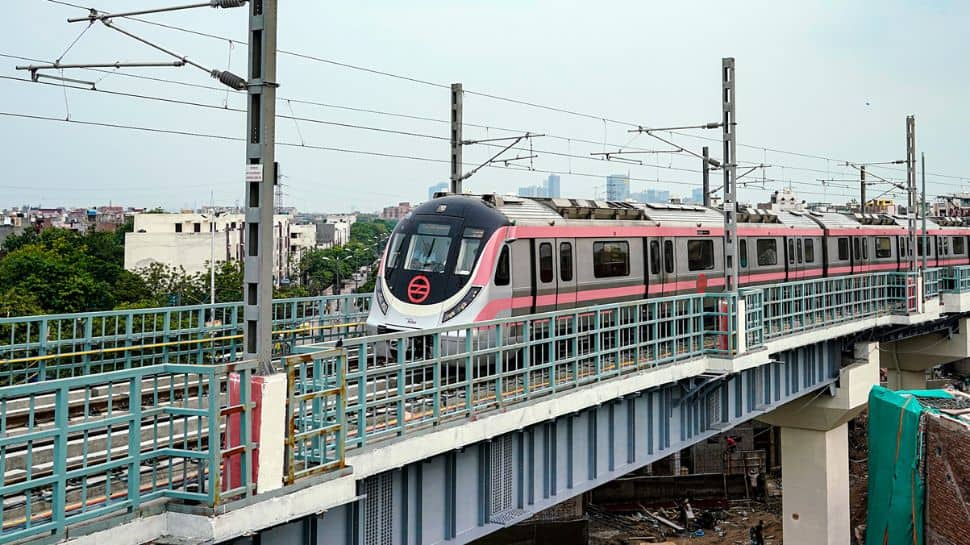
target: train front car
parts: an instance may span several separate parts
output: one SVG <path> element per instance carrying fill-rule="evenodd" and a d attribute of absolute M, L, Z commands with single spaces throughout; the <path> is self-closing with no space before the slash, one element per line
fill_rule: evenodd
<path fill-rule="evenodd" d="M 441 326 L 470 323 L 488 300 L 488 286 L 503 227 L 509 224 L 508 218 L 478 196 L 450 195 L 433 199 L 418 206 L 407 217 L 400 221 L 391 236 L 378 275 L 373 302 L 367 322 L 370 333 L 429 329 Z"/>

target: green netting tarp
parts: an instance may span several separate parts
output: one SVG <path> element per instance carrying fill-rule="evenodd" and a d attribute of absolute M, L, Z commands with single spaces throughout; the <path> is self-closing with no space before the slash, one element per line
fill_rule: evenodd
<path fill-rule="evenodd" d="M 919 398 L 936 399 L 954 399 L 953 395 L 945 390 L 939 389 L 932 390 L 902 390 L 896 391 L 897 394 L 902 395 L 911 395 Z"/>
<path fill-rule="evenodd" d="M 869 448 L 868 463 L 868 503 L 866 545 L 923 545 L 924 480 L 920 473 L 923 441 L 920 426 L 920 417 L 924 409 L 915 395 L 904 395 L 875 385 L 869 396 L 868 443 Z"/>

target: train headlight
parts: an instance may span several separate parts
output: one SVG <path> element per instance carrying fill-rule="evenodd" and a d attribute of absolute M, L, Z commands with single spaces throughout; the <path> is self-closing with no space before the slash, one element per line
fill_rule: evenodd
<path fill-rule="evenodd" d="M 388 304 L 383 294 L 382 287 L 382 282 L 379 276 L 376 281 L 375 289 L 375 293 L 377 301 L 382 313 L 386 315 L 388 308 Z"/>
<path fill-rule="evenodd" d="M 442 322 L 447 322 L 468 307 L 481 291 L 482 287 L 472 287 L 459 303 L 444 313 Z"/>

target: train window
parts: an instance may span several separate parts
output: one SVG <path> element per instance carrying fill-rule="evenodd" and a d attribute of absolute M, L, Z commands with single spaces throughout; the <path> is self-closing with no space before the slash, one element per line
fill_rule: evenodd
<path fill-rule="evenodd" d="M 863 259 L 868 259 L 868 240 L 867 238 L 863 238 L 862 243 L 862 255 Z"/>
<path fill-rule="evenodd" d="M 887 258 L 891 257 L 891 239 L 888 237 L 876 237 L 875 242 L 875 254 L 877 258 Z"/>
<path fill-rule="evenodd" d="M 804 242 L 804 258 L 806 263 L 811 263 L 815 261 L 814 256 L 814 239 L 806 239 Z"/>
<path fill-rule="evenodd" d="M 629 274 L 629 243 L 624 241 L 622 242 L 593 242 L 594 273 L 594 277 L 599 278 L 607 277 L 626 276 Z"/>
<path fill-rule="evenodd" d="M 688 254 L 688 268 L 690 271 L 714 269 L 714 245 L 712 240 L 688 240 L 687 244 Z"/>
<path fill-rule="evenodd" d="M 795 263 L 795 255 L 794 240 L 789 238 L 788 243 L 788 261 L 791 265 Z"/>
<path fill-rule="evenodd" d="M 844 237 L 843 238 L 839 238 L 837 242 L 838 246 L 838 259 L 844 261 L 849 259 L 849 239 Z"/>
<path fill-rule="evenodd" d="M 797 249 L 797 259 L 798 263 L 802 263 L 803 261 L 803 254 L 802 239 L 798 239 L 796 243 Z"/>
<path fill-rule="evenodd" d="M 659 274 L 660 270 L 660 246 L 659 241 L 654 240 L 650 242 L 650 274 Z"/>
<path fill-rule="evenodd" d="M 854 257 L 857 260 L 861 259 L 861 239 L 857 237 L 853 239 Z"/>
<path fill-rule="evenodd" d="M 949 254 L 949 241 L 948 237 L 937 237 L 937 255 L 941 256 Z"/>
<path fill-rule="evenodd" d="M 924 256 L 924 249 L 925 237 L 921 236 L 917 236 L 917 256 Z M 928 243 L 926 246 L 929 247 Z"/>
<path fill-rule="evenodd" d="M 748 268 L 747 244 L 747 240 L 743 239 L 739 241 L 739 263 L 741 268 Z"/>
<path fill-rule="evenodd" d="M 553 278 L 553 259 L 551 243 L 541 243 L 539 247 L 539 259 L 540 281 L 544 283 L 552 282 Z"/>
<path fill-rule="evenodd" d="M 567 242 L 562 242 L 560 245 L 560 274 L 561 280 L 567 282 L 572 280 L 573 276 L 572 244 Z"/>
<path fill-rule="evenodd" d="M 482 242 L 481 238 L 463 238 L 461 242 L 455 273 L 459 275 L 470 275 L 475 265 L 480 247 Z M 466 228 L 466 235 L 469 230 Z"/>
<path fill-rule="evenodd" d="M 898 237 L 898 243 L 899 253 L 900 257 L 912 256 L 912 248 L 907 238 L 902 236 Z"/>
<path fill-rule="evenodd" d="M 510 285 L 510 255 L 509 246 L 505 245 L 502 249 L 499 257 L 494 280 L 496 286 L 501 286 Z"/>
<path fill-rule="evenodd" d="M 674 272 L 673 244 L 671 240 L 669 240 L 664 241 L 664 268 L 666 273 L 671 274 Z"/>
<path fill-rule="evenodd" d="M 756 248 L 758 256 L 758 266 L 769 266 L 777 264 L 777 241 L 773 239 L 758 239 L 756 243 Z"/>
<path fill-rule="evenodd" d="M 398 267 L 400 263 L 400 258 L 401 248 L 405 235 L 397 232 L 392 239 L 390 250 L 388 255 L 387 268 L 390 269 L 394 269 Z"/>
<path fill-rule="evenodd" d="M 954 254 L 959 255 L 963 255 L 966 253 L 965 248 L 965 241 L 964 237 L 953 237 L 952 245 Z"/>
<path fill-rule="evenodd" d="M 420 223 L 416 234 L 412 236 L 405 267 L 409 270 L 413 270 L 429 272 L 444 272 L 450 249 L 451 239 L 449 235 L 451 226 L 445 224 Z"/>

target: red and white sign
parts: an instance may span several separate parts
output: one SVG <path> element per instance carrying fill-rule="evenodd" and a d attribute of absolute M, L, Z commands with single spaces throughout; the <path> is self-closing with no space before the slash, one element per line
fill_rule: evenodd
<path fill-rule="evenodd" d="M 422 275 L 418 275 L 411 280 L 407 287 L 407 294 L 411 303 L 419 304 L 426 300 L 430 294 L 430 282 L 426 276 Z"/>

